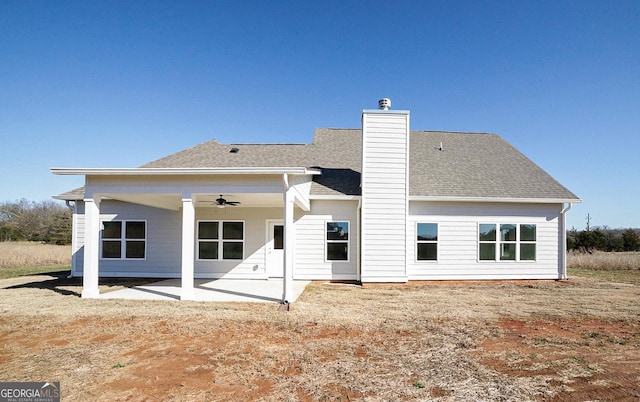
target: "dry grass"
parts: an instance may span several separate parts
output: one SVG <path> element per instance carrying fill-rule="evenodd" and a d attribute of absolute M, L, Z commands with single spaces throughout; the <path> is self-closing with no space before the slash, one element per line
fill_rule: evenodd
<path fill-rule="evenodd" d="M 46 266 L 49 267 L 70 265 L 71 255 L 71 246 L 50 245 L 34 242 L 0 242 L 0 269 L 7 268 L 38 267 Z"/>
<path fill-rule="evenodd" d="M 581 253 L 572 253 L 568 254 L 568 272 L 570 277 L 576 275 L 591 277 L 609 281 L 614 281 L 633 284 L 640 285 L 640 252 L 627 252 L 609 253 L 605 252 Z"/>
<path fill-rule="evenodd" d="M 591 253 L 571 252 L 568 255 L 567 265 L 571 268 L 594 270 L 640 270 L 640 252 L 609 252 L 595 251 Z"/>
<path fill-rule="evenodd" d="M 93 300 L 79 299 L 80 281 L 46 276 L 0 279 L 0 377 L 7 381 L 61 381 L 63 400 L 166 400 L 170 401 L 241 400 L 289 401 L 369 400 L 435 400 L 444 401 L 473 400 L 527 401 L 536 400 L 635 400 L 640 397 L 640 367 L 625 362 L 640 360 L 640 287 L 579 277 L 566 282 L 547 281 L 430 283 L 366 288 L 316 283 L 311 284 L 289 312 L 278 312 L 276 304 Z M 592 381 L 589 395 L 579 392 Z"/>

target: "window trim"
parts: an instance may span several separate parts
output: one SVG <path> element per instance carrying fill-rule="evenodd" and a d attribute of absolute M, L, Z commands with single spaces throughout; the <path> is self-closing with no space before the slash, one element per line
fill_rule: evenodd
<path fill-rule="evenodd" d="M 245 261 L 246 241 L 246 224 L 245 220 L 215 220 L 204 219 L 196 221 L 195 246 L 195 255 L 196 261 Z M 242 223 L 242 240 L 234 239 L 223 239 L 223 233 L 224 223 Z M 200 224 L 201 222 L 208 223 L 218 223 L 218 239 L 199 239 Z M 210 258 L 200 258 L 199 246 L 201 242 L 212 243 L 218 243 L 218 255 L 216 259 Z M 224 259 L 224 249 L 223 247 L 225 242 L 230 243 L 242 243 L 242 258 Z"/>
<path fill-rule="evenodd" d="M 438 222 L 428 221 L 416 221 L 414 226 L 415 230 L 415 254 L 414 258 L 416 263 L 437 263 L 440 258 L 439 252 L 440 252 L 439 242 L 440 238 L 440 225 Z M 418 240 L 418 224 L 436 224 L 436 240 Z M 418 259 L 418 244 L 436 244 L 436 259 Z"/>
<path fill-rule="evenodd" d="M 331 220 L 325 220 L 323 224 L 324 255 L 324 259 L 326 263 L 346 263 L 350 262 L 351 246 L 351 220 L 339 220 L 333 219 Z M 327 237 L 327 223 L 346 223 L 348 228 L 348 236 L 347 240 L 329 240 Z M 328 259 L 328 243 L 347 243 L 347 259 L 343 260 L 336 260 Z"/>
<path fill-rule="evenodd" d="M 538 259 L 538 223 L 522 222 L 478 222 L 477 227 L 476 239 L 477 249 L 477 262 L 482 263 L 535 263 Z M 480 225 L 494 225 L 496 229 L 496 239 L 492 241 L 480 240 Z M 501 225 L 514 225 L 516 230 L 516 240 L 501 240 Z M 480 258 L 480 248 L 481 244 L 494 244 L 495 259 L 490 260 Z M 515 259 L 501 259 L 501 250 L 502 246 L 507 244 L 511 244 L 515 245 Z M 521 226 L 530 225 L 534 227 L 535 233 L 535 240 L 521 240 Z M 533 259 L 521 259 L 521 245 L 526 245 L 524 244 L 535 245 L 535 253 Z"/>
<path fill-rule="evenodd" d="M 100 260 L 111 261 L 144 261 L 147 259 L 148 247 L 148 224 L 146 219 L 102 219 L 100 222 L 100 227 L 99 258 Z M 134 241 L 144 241 L 144 257 L 140 258 L 136 258 L 126 257 L 126 246 L 127 240 Z M 126 227 L 128 222 L 140 222 L 144 223 L 144 239 L 126 239 Z M 104 241 L 119 241 L 121 245 L 120 258 L 103 257 L 103 247 Z M 121 222 L 121 233 L 119 238 L 103 238 L 104 227 L 104 223 L 110 223 L 113 222 Z"/>

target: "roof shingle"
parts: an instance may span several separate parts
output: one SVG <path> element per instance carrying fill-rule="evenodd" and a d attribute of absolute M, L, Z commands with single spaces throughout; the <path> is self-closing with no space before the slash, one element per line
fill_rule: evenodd
<path fill-rule="evenodd" d="M 409 191 L 411 196 L 463 198 L 538 199 L 579 200 L 576 196 L 533 162 L 496 134 L 431 131 L 410 131 L 410 144 Z M 360 195 L 360 179 L 362 160 L 362 129 L 316 129 L 312 144 L 222 144 L 212 140 L 143 165 L 144 168 L 262 167 L 312 167 L 322 169 L 322 174 L 315 177 L 310 191 L 315 195 Z M 230 152 L 235 147 L 238 152 Z"/>

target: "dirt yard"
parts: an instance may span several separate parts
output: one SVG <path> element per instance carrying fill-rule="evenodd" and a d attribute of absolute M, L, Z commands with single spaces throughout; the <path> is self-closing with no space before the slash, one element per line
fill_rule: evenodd
<path fill-rule="evenodd" d="M 445 282 L 373 287 L 313 283 L 288 312 L 278 311 L 277 304 L 166 302 L 79 299 L 80 281 L 64 279 L 43 275 L 0 280 L 0 381 L 61 381 L 63 401 L 217 401 L 240 400 L 288 401 L 399 401 L 422 400 L 451 401 L 637 401 L 640 397 L 640 286 L 577 276 L 566 282 L 542 281 L 516 282 Z M 103 292 L 121 285 L 110 283 L 100 286 Z"/>

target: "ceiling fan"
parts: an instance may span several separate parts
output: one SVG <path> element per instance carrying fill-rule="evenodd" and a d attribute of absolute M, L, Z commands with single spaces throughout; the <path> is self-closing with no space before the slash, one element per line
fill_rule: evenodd
<path fill-rule="evenodd" d="M 215 205 L 219 208 L 223 208 L 228 205 L 231 206 L 236 206 L 241 203 L 238 201 L 228 201 L 224 198 L 223 197 L 221 194 L 219 198 L 215 200 L 217 204 Z"/>

